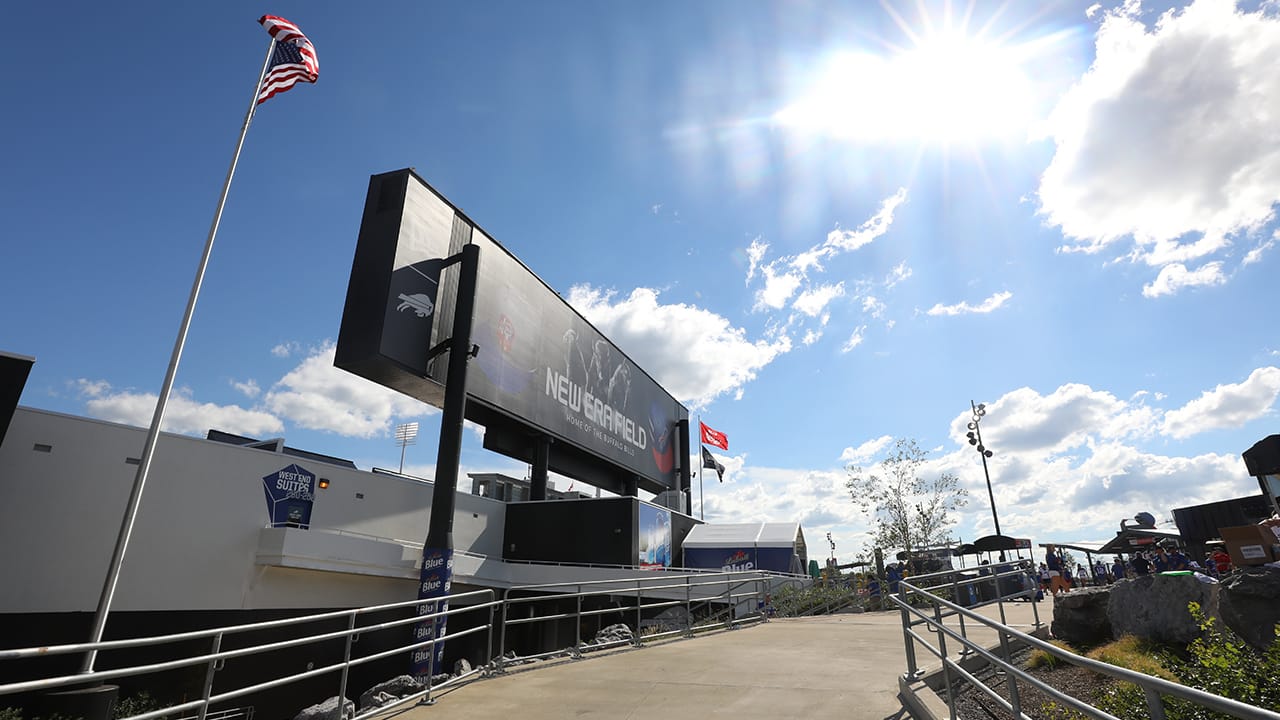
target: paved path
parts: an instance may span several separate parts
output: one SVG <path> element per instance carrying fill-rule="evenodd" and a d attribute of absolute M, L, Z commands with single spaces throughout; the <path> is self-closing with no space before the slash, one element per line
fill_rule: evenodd
<path fill-rule="evenodd" d="M 812 719 L 901 717 L 897 679 L 905 670 L 901 624 L 896 611 L 777 620 L 694 638 L 673 640 L 554 664 L 546 663 L 443 691 L 434 706 L 417 706 L 383 716 L 397 720 L 425 720 L 502 718 L 537 720 L 544 718 L 613 718 L 671 720 L 683 718 L 733 718 L 737 720 L 797 717 Z M 1005 604 L 1007 621 L 1020 629 L 1033 623 L 1030 603 Z M 920 665 L 929 667 L 938 665 L 921 651 Z M 998 619 L 997 607 L 989 607 L 982 614 Z M 1039 603 L 1041 614 L 1051 613 L 1050 602 Z"/>

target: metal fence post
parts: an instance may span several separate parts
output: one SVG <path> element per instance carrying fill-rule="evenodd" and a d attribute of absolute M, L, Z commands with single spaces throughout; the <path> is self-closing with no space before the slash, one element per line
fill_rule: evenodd
<path fill-rule="evenodd" d="M 636 588 L 636 628 L 633 640 L 634 647 L 642 647 L 641 634 L 642 604 L 643 606 L 641 587 L 641 581 L 637 579 Z"/>
<path fill-rule="evenodd" d="M 353 631 L 355 627 L 356 617 L 356 612 L 352 611 L 349 616 L 348 631 L 345 641 L 344 656 L 340 682 L 340 689 L 338 694 L 339 704 L 339 717 L 345 720 L 346 716 L 345 703 L 351 657 L 351 650 L 355 635 Z"/>
<path fill-rule="evenodd" d="M 939 645 L 939 651 L 946 691 L 946 699 L 949 710 L 950 720 L 956 720 L 956 714 L 953 689 L 951 679 L 951 670 L 947 656 L 946 635 L 942 630 L 943 622 L 941 611 L 941 605 L 934 602 L 934 616 L 938 629 L 937 633 Z"/>
<path fill-rule="evenodd" d="M 501 604 L 502 612 L 502 621 L 499 630 L 499 653 L 497 659 L 497 673 L 505 672 L 505 654 L 506 650 L 505 645 L 505 638 L 507 625 L 509 598 L 505 593 Z"/>
<path fill-rule="evenodd" d="M 1165 712 L 1163 702 L 1159 694 L 1155 689 L 1148 686 L 1144 686 L 1143 691 L 1148 706 L 1149 716 L 1152 720 L 1165 720 Z"/>
<path fill-rule="evenodd" d="M 493 628 L 495 616 L 495 606 L 490 603 L 488 617 L 487 646 L 486 654 L 487 664 L 491 665 L 494 661 L 493 652 Z M 492 595 L 490 595 L 491 601 L 497 599 Z"/>
<path fill-rule="evenodd" d="M 691 577 L 686 575 L 685 579 L 686 591 L 686 637 L 692 637 L 694 634 L 694 621 L 692 612 Z"/>
<path fill-rule="evenodd" d="M 732 575 L 726 575 L 726 591 L 725 595 L 726 607 L 726 618 L 725 625 L 727 629 L 733 629 L 734 612 L 732 596 Z"/>
<path fill-rule="evenodd" d="M 910 633 L 910 616 L 907 609 L 906 592 L 906 581 L 899 581 L 898 599 L 904 638 L 904 650 L 907 662 L 908 676 L 915 678 L 920 672 L 917 665 L 913 639 Z"/>
<path fill-rule="evenodd" d="M 960 597 L 961 587 L 959 580 L 960 576 L 957 571 L 952 577 L 953 602 L 964 607 L 969 607 L 969 603 L 962 601 Z M 958 614 L 961 637 L 967 640 L 967 633 L 964 612 Z M 962 644 L 960 655 L 965 656 L 972 652 L 967 645 Z M 969 590 L 969 586 L 965 585 L 963 591 L 967 594 Z"/>
<path fill-rule="evenodd" d="M 1014 717 L 1022 717 L 1021 710 L 1021 704 L 1017 685 L 1016 674 L 1005 671 L 1005 678 L 1009 693 L 1009 697 Z M 1012 654 L 1008 638 L 1005 633 L 1004 627 L 996 630 L 999 637 L 1004 659 L 1008 663 L 1012 666 Z"/>
<path fill-rule="evenodd" d="M 208 665 L 203 691 L 203 703 L 198 713 L 198 720 L 205 720 L 210 702 L 210 698 L 215 674 L 222 662 L 216 657 L 211 659 Z M 221 632 L 215 635 L 212 645 L 211 654 L 216 656 L 220 651 L 220 647 L 223 636 Z"/>
<path fill-rule="evenodd" d="M 575 628 L 575 643 L 573 653 L 573 657 L 580 657 L 582 645 L 581 630 L 582 604 L 581 585 L 577 586 L 576 605 Z"/>

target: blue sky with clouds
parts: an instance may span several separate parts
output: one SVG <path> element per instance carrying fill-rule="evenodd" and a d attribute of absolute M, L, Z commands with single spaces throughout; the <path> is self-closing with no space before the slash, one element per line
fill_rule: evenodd
<path fill-rule="evenodd" d="M 332 355 L 369 174 L 411 166 L 516 255 L 730 442 L 725 482 L 704 485 L 707 520 L 801 520 L 814 546 L 830 531 L 843 558 L 861 550 L 867 522 L 842 488 L 847 464 L 872 465 L 894 437 L 913 437 L 932 451 L 930 472 L 954 472 L 974 494 L 956 529 L 966 539 L 992 531 L 980 462 L 963 438 L 971 399 L 989 406 L 983 425 L 1003 530 L 1042 541 L 1106 540 L 1124 517 L 1256 492 L 1239 453 L 1275 430 L 1280 371 L 1275 203 L 1279 200 L 1280 16 L 1272 4 L 1198 0 L 1187 5 L 981 2 L 925 3 L 494 3 L 481 7 L 386 2 L 374 12 L 337 3 L 286 2 L 266 10 L 296 22 L 316 44 L 322 76 L 263 104 L 250 130 L 183 359 L 166 429 L 198 435 L 213 427 L 352 458 L 363 467 L 397 465 L 393 425 L 419 419 L 423 438 L 408 454 L 408 471 L 432 475 L 439 412 L 332 368 Z M 255 21 L 264 8 L 233 2 L 203 8 L 142 3 L 116 7 L 86 4 L 64 14 L 51 54 L 44 9 L 15 7 L 0 34 L 6 171 L 0 177 L 0 349 L 38 357 L 22 404 L 141 425 L 148 423 L 228 160 L 268 38 Z M 477 429 L 468 434 L 462 471 L 526 472 L 522 465 L 482 450 Z"/>

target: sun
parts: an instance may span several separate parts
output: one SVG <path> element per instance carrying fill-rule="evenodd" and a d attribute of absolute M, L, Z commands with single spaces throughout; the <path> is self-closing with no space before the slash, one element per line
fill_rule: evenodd
<path fill-rule="evenodd" d="M 1022 68 L 1025 53 L 1018 47 L 1007 47 L 959 32 L 951 31 L 917 37 L 914 46 L 886 55 L 844 51 L 826 56 L 811 73 L 798 97 L 772 116 L 775 123 L 796 130 L 817 132 L 843 139 L 874 141 L 907 140 L 949 142 L 1007 138 L 1027 129 L 1032 109 L 1032 86 Z"/>

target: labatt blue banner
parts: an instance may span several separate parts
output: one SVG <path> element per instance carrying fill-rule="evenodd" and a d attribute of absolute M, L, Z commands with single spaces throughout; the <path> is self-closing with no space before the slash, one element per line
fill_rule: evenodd
<path fill-rule="evenodd" d="M 452 549 L 424 548 L 418 596 L 419 600 L 429 601 L 416 606 L 419 616 L 448 611 L 448 597 L 451 587 L 453 564 L 453 553 Z M 446 632 L 447 617 L 442 616 L 434 619 L 421 621 L 415 624 L 413 636 L 415 643 L 433 639 L 438 640 L 434 645 L 416 648 L 412 655 L 411 674 L 420 682 L 427 683 L 431 675 L 440 673 L 443 661 L 444 643 L 438 641 Z"/>

